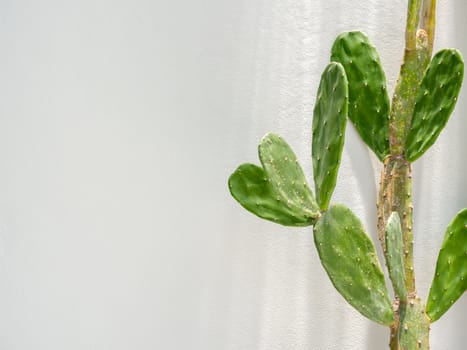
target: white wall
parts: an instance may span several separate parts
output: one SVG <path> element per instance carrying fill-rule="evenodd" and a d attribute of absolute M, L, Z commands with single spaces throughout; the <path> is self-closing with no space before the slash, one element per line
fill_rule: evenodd
<path fill-rule="evenodd" d="M 388 341 L 386 329 L 364 319 L 343 301 L 326 278 L 314 248 L 311 229 L 288 229 L 254 218 L 229 197 L 226 182 L 229 175 L 241 162 L 256 162 L 256 144 L 268 130 L 282 134 L 295 149 L 307 174 L 311 178 L 310 139 L 311 114 L 319 77 L 327 62 L 333 39 L 340 31 L 358 29 L 366 31 L 380 52 L 392 90 L 401 58 L 406 1 L 272 0 L 129 1 L 91 0 L 3 0 L 0 4 L 0 234 L 0 350 L 150 349 L 259 350 L 298 349 L 327 350 L 384 349 Z M 463 90 L 456 112 L 434 147 L 414 167 L 416 269 L 420 295 L 427 295 L 445 227 L 457 211 L 467 205 L 466 171 L 467 89 Z M 380 167 L 349 126 L 342 167 L 333 201 L 345 203 L 357 213 L 375 239 L 375 196 Z M 467 5 L 463 0 L 439 0 L 437 47 L 457 47 L 467 54 Z M 467 301 L 465 297 L 431 329 L 433 350 L 461 350 L 466 343 Z"/>

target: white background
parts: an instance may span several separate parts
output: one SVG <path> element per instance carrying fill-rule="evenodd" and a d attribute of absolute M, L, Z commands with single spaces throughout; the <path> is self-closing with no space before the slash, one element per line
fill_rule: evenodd
<path fill-rule="evenodd" d="M 201 0 L 197 1 L 103 0 L 2 0 L 0 8 L 0 350 L 108 350 L 133 349 L 273 350 L 286 349 L 335 350 L 384 349 L 388 341 L 387 330 L 365 319 L 343 301 L 325 275 L 315 251 L 311 228 L 297 229 L 281 227 L 258 219 L 241 208 L 228 194 L 227 177 L 242 162 L 257 162 L 256 145 L 268 130 L 281 134 L 294 148 L 307 175 L 311 179 L 310 135 L 312 110 L 319 77 L 329 58 L 329 51 L 335 37 L 340 31 L 360 29 L 366 32 L 379 50 L 392 91 L 401 60 L 406 1 L 272 0 Z M 464 87 L 456 111 L 434 147 L 414 165 L 415 243 L 417 283 L 420 295 L 426 298 L 445 227 L 459 209 L 467 206 L 466 160 L 467 92 Z M 376 238 L 375 202 L 380 166 L 349 126 L 334 202 L 346 203 L 361 218 L 372 237 Z M 467 54 L 467 2 L 460 0 L 440 0 L 436 48 L 457 47 Z M 467 300 L 464 296 L 432 329 L 433 350 L 462 350 L 467 342 Z"/>

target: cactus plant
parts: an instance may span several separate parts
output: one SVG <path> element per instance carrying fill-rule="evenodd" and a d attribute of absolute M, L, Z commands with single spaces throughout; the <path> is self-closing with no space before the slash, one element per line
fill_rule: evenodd
<path fill-rule="evenodd" d="M 338 63 L 331 63 L 326 68 L 322 76 L 314 110 L 313 124 L 312 153 L 314 176 L 316 191 L 317 201 L 321 210 L 325 210 L 328 205 L 335 186 L 344 142 L 344 137 L 348 108 L 348 84 L 344 68 Z"/>
<path fill-rule="evenodd" d="M 467 288 L 467 266 L 466 262 L 467 246 L 467 209 L 462 209 L 455 217 L 447 229 L 443 243 L 438 257 L 435 275 L 433 280 L 428 299 L 427 306 L 427 313 L 431 320 L 435 321 L 440 318 L 461 295 Z"/>
<path fill-rule="evenodd" d="M 391 104 L 388 97 L 385 76 L 376 49 L 365 34 L 355 31 L 339 34 L 332 47 L 330 64 L 324 69 L 316 98 L 312 124 L 312 158 L 316 200 L 292 149 L 276 134 L 267 134 L 259 145 L 259 155 L 262 166 L 243 164 L 229 177 L 229 186 L 232 196 L 245 208 L 260 217 L 287 226 L 313 226 L 314 241 L 322 264 L 332 283 L 345 300 L 364 316 L 380 324 L 390 326 L 390 350 L 429 349 L 429 325 L 444 315 L 467 288 L 467 209 L 460 210 L 447 228 L 427 302 L 423 302 L 416 292 L 413 258 L 411 163 L 417 160 L 437 139 L 455 106 L 464 75 L 464 63 L 460 53 L 453 49 L 442 49 L 431 58 L 433 44 L 436 0 L 409 0 L 404 59 Z M 362 139 L 383 163 L 378 199 L 378 233 L 394 294 L 394 301 L 390 301 L 383 273 L 372 242 L 356 215 L 342 204 L 330 204 L 336 181 L 343 148 L 347 116 L 354 125 Z"/>
<path fill-rule="evenodd" d="M 389 217 L 386 229 L 385 240 L 386 247 L 385 254 L 386 262 L 388 269 L 388 273 L 394 289 L 395 293 L 399 299 L 406 300 L 407 296 L 407 292 L 405 284 L 404 285 L 405 277 L 403 254 L 402 230 L 399 216 L 397 212 L 393 212 Z"/>
<path fill-rule="evenodd" d="M 338 62 L 342 64 L 348 77 L 350 106 L 349 111 L 349 119 L 353 122 L 363 141 L 373 150 L 381 161 L 389 154 L 389 98 L 387 92 L 385 75 L 380 63 L 379 55 L 365 34 L 357 31 L 341 33 L 335 41 L 331 50 L 331 61 Z"/>
<path fill-rule="evenodd" d="M 345 299 L 361 313 L 368 318 L 383 325 L 391 325 L 394 320 L 394 314 L 384 280 L 384 276 L 376 256 L 376 252 L 371 240 L 365 232 L 361 223 L 351 210 L 342 205 L 334 205 L 324 212 L 322 217 L 316 224 L 314 230 L 314 236 L 317 249 L 323 265 L 336 289 L 340 292 Z"/>
<path fill-rule="evenodd" d="M 419 158 L 434 142 L 446 124 L 451 113 L 456 103 L 462 82 L 464 71 L 464 66 L 461 54 L 456 50 L 450 49 L 446 49 L 438 52 L 433 58 L 429 65 L 419 88 L 411 122 L 405 145 L 407 160 L 412 162 Z"/>
<path fill-rule="evenodd" d="M 295 155 L 289 146 L 280 136 L 270 133 L 264 137 L 259 147 L 259 155 L 264 168 L 251 164 L 241 164 L 229 179 L 229 186 L 232 196 L 245 208 L 260 217 L 287 226 L 310 226 L 320 214 L 312 192 L 307 183 L 304 175 Z"/>

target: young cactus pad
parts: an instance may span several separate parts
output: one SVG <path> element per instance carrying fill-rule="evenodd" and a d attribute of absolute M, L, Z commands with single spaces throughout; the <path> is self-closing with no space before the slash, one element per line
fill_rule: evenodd
<path fill-rule="evenodd" d="M 379 56 L 376 50 L 371 44 L 366 35 L 358 31 L 341 33 L 336 39 L 331 50 L 331 61 L 342 63 L 347 76 L 349 87 L 349 119 L 352 121 L 364 142 L 372 149 L 381 161 L 389 154 L 389 98 L 387 92 L 385 75 L 381 65 Z"/>
<path fill-rule="evenodd" d="M 327 66 L 322 75 L 319 87 L 314 110 L 312 130 L 312 153 L 316 198 L 318 204 L 322 210 L 326 210 L 335 186 L 343 147 L 348 107 L 348 85 L 344 69 L 341 64 L 333 62 Z"/>
<path fill-rule="evenodd" d="M 430 322 L 425 313 L 423 304 L 419 298 L 411 298 L 402 311 L 403 316 L 401 321 L 400 344 L 400 350 L 429 350 L 429 336 Z"/>
<path fill-rule="evenodd" d="M 320 218 L 314 228 L 314 239 L 321 261 L 333 284 L 343 297 L 362 314 L 375 322 L 385 325 L 390 325 L 394 320 L 394 313 L 385 283 L 383 274 L 372 241 L 365 232 L 361 223 L 351 210 L 342 205 L 334 205 Z"/>
<path fill-rule="evenodd" d="M 461 55 L 457 50 L 451 49 L 445 49 L 438 52 L 433 58 L 423 78 L 417 97 L 412 120 L 406 141 L 406 156 L 408 160 L 412 162 L 419 158 L 435 141 L 446 124 L 455 106 L 462 83 L 464 70 L 464 63 Z"/>
<path fill-rule="evenodd" d="M 392 212 L 388 220 L 386 228 L 385 251 L 386 261 L 388 268 L 389 274 L 395 293 L 400 299 L 405 300 L 407 296 L 406 288 L 404 283 L 405 279 L 403 256 L 403 248 L 401 226 L 400 218 L 397 212 Z"/>
<path fill-rule="evenodd" d="M 307 183 L 302 170 L 295 155 L 287 143 L 280 137 L 271 133 L 263 138 L 259 147 L 259 155 L 264 168 L 251 164 L 241 164 L 229 178 L 229 188 L 232 195 L 244 208 L 262 218 L 287 226 L 310 226 L 320 214 L 313 195 Z"/>
<path fill-rule="evenodd" d="M 467 265 L 466 261 L 467 253 L 467 207 L 458 213 L 447 228 L 437 262 L 435 274 L 430 291 L 427 304 L 427 314 L 433 322 L 439 319 L 464 292 L 467 288 Z"/>

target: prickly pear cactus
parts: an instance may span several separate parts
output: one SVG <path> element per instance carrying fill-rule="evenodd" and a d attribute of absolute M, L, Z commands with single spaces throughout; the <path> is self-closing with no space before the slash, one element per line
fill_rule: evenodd
<path fill-rule="evenodd" d="M 419 158 L 434 143 L 447 122 L 451 113 L 455 106 L 462 83 L 464 74 L 464 63 L 461 55 L 457 50 L 449 49 L 445 49 L 438 52 L 433 58 L 425 74 L 418 92 L 415 106 L 410 128 L 406 141 L 406 156 L 408 160 L 412 162 Z"/>
<path fill-rule="evenodd" d="M 400 350 L 410 350 L 414 349 L 427 350 L 429 349 L 429 336 L 430 322 L 424 311 L 424 307 L 420 298 L 416 297 L 414 298 L 410 298 L 408 302 L 401 308 L 401 319 L 400 336 L 399 340 L 400 344 Z"/>
<path fill-rule="evenodd" d="M 363 315 L 376 322 L 385 325 L 390 325 L 394 320 L 394 314 L 392 306 L 384 280 L 384 276 L 377 258 L 375 249 L 371 240 L 365 232 L 361 223 L 351 210 L 342 205 L 333 205 L 314 226 L 314 238 L 319 255 L 323 265 L 336 289 L 341 293 L 343 297 Z"/>
<path fill-rule="evenodd" d="M 386 229 L 385 246 L 386 250 L 385 251 L 386 263 L 388 267 L 388 272 L 396 295 L 402 300 L 407 300 L 407 291 L 404 283 L 405 279 L 402 234 L 401 224 L 399 216 L 397 212 L 393 212 L 389 217 Z"/>
<path fill-rule="evenodd" d="M 459 212 L 447 228 L 440 252 L 438 257 L 435 274 L 430 291 L 427 304 L 427 313 L 431 320 L 433 322 L 439 319 L 467 289 L 467 208 Z"/>
<path fill-rule="evenodd" d="M 381 65 L 379 55 L 365 34 L 357 31 L 353 31 L 340 34 L 335 41 L 331 51 L 331 61 L 339 62 L 344 66 L 349 82 L 349 116 L 363 140 L 375 153 L 381 161 L 389 154 L 389 98 L 387 92 L 385 75 Z"/>
<path fill-rule="evenodd" d="M 456 49 L 442 49 L 430 60 L 433 43 L 436 0 L 421 1 L 409 1 L 404 62 L 390 105 L 387 93 L 385 75 L 377 52 L 365 34 L 356 31 L 339 34 L 332 47 L 331 61 L 322 74 L 314 107 L 312 126 L 312 155 L 315 198 L 293 151 L 282 138 L 274 134 L 267 134 L 259 144 L 259 156 L 262 166 L 242 163 L 229 178 L 229 188 L 232 195 L 244 208 L 262 218 L 287 226 L 313 226 L 314 241 L 322 264 L 332 283 L 345 300 L 364 316 L 380 324 L 390 326 L 390 350 L 428 350 L 430 324 L 443 316 L 467 288 L 467 208 L 460 211 L 448 226 L 438 259 L 435 274 L 426 306 L 416 292 L 413 259 L 412 211 L 411 192 L 411 163 L 420 157 L 434 144 L 454 109 L 463 79 L 464 65 L 462 57 Z M 336 183 L 344 144 L 347 117 L 352 121 L 362 139 L 383 163 L 380 194 L 378 198 L 378 233 L 395 298 L 390 300 L 383 273 L 372 242 L 360 221 L 348 208 L 339 204 L 329 206 Z"/>
<path fill-rule="evenodd" d="M 330 63 L 326 68 L 322 75 L 315 104 L 312 131 L 312 153 L 314 177 L 317 201 L 321 210 L 326 210 L 336 183 L 344 141 L 344 137 L 347 118 L 348 106 L 348 84 L 344 68 L 338 63 Z"/>
<path fill-rule="evenodd" d="M 302 170 L 294 153 L 286 142 L 279 136 L 271 133 L 265 136 L 259 146 L 259 156 L 263 167 L 250 164 L 241 164 L 229 178 L 229 188 L 232 195 L 244 208 L 262 218 L 287 226 L 310 226 L 319 215 L 319 210 L 311 190 L 308 185 Z"/>

